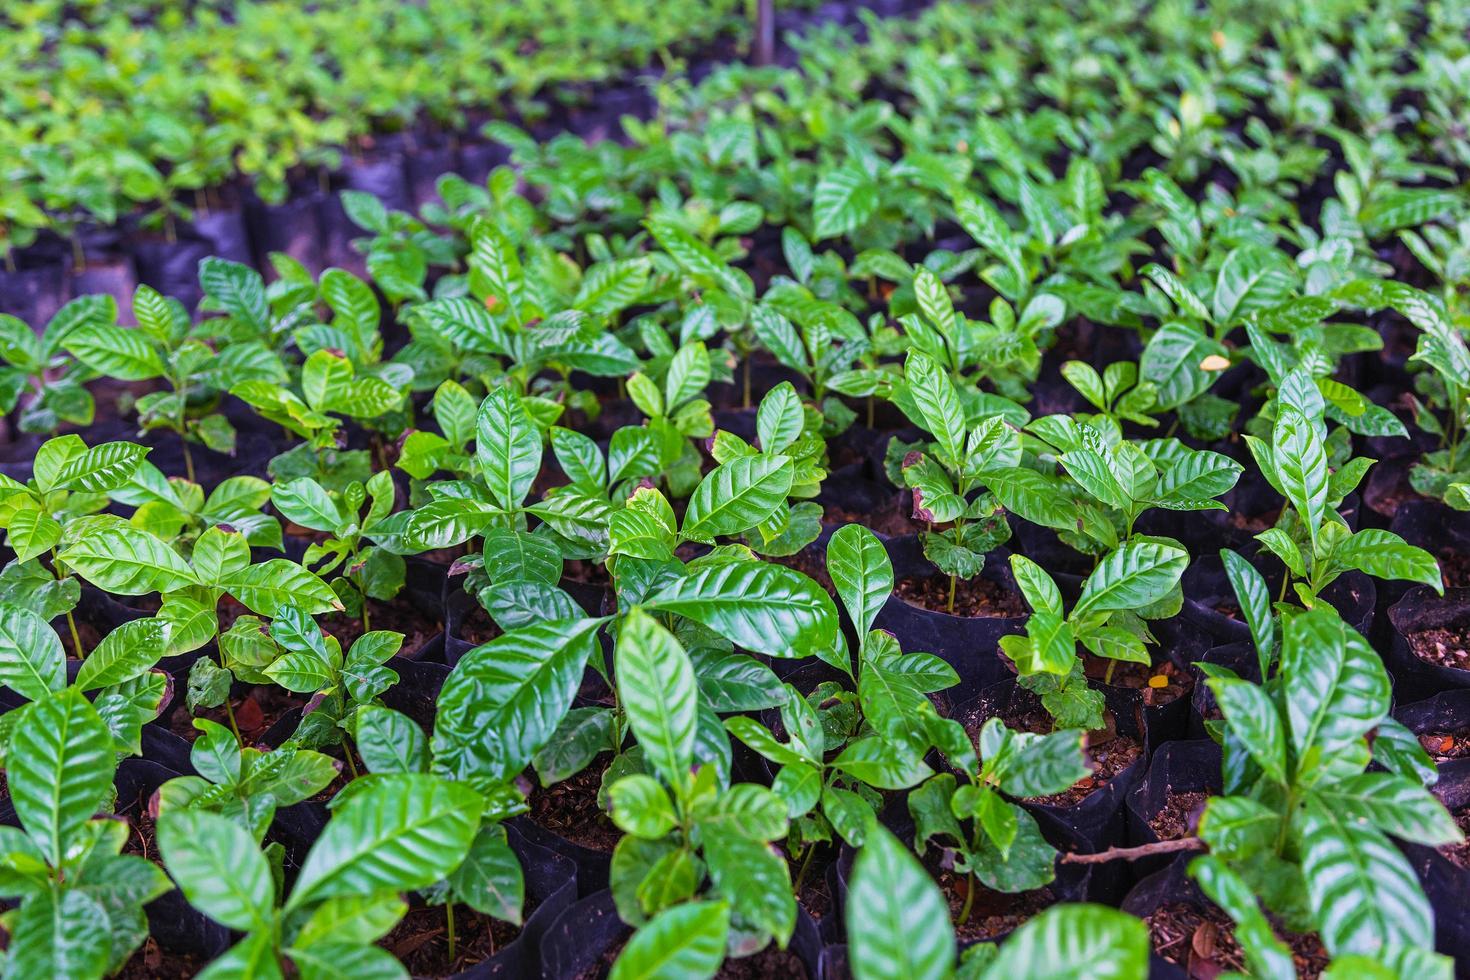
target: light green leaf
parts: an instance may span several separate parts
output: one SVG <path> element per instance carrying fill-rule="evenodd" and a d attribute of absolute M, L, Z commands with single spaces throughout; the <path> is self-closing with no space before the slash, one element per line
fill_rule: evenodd
<path fill-rule="evenodd" d="M 917 860 L 885 827 L 876 826 L 855 860 L 845 908 L 851 968 L 857 980 L 895 980 L 900 977 L 915 980 L 940 980 L 952 975 L 955 939 L 947 906 L 939 890 Z"/>

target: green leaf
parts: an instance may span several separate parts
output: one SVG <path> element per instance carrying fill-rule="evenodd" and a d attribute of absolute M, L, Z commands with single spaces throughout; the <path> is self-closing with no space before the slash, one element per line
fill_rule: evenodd
<path fill-rule="evenodd" d="M 1141 275 L 1148 278 L 1178 306 L 1186 313 L 1197 320 L 1208 323 L 1212 319 L 1209 311 L 1202 300 L 1181 280 L 1172 271 L 1151 262 L 1141 270 Z"/>
<path fill-rule="evenodd" d="M 702 568 L 669 583 L 646 602 L 647 607 L 682 615 L 706 626 L 749 651 L 777 657 L 801 657 L 836 646 L 837 614 L 830 596 L 808 577 L 785 567 L 762 562 L 736 561 Z"/>
<path fill-rule="evenodd" d="M 367 895 L 383 891 L 404 891 L 425 887 L 447 876 L 460 865 L 478 829 L 485 800 L 468 786 L 420 773 L 385 777 L 351 796 L 335 813 L 305 859 L 286 907 L 288 911 L 336 895 Z"/>
<path fill-rule="evenodd" d="M 1199 836 L 1209 845 L 1211 852 L 1226 860 L 1246 860 L 1274 846 L 1282 821 L 1281 814 L 1250 797 L 1242 796 L 1211 796 L 1199 820 Z"/>
<path fill-rule="evenodd" d="M 1459 842 L 1463 838 L 1453 818 L 1443 804 L 1421 784 L 1399 776 L 1381 772 L 1364 772 L 1316 789 L 1314 793 L 1327 808 L 1347 819 L 1357 819 L 1384 832 L 1406 840 L 1430 846 L 1439 846 Z"/>
<path fill-rule="evenodd" d="M 831 766 L 876 788 L 890 790 L 907 789 L 928 777 L 933 772 L 917 754 L 909 755 L 901 751 L 897 745 L 893 745 L 874 735 L 870 735 L 850 742 L 831 762 Z"/>
<path fill-rule="evenodd" d="M 1286 621 L 1280 670 L 1286 711 L 1300 772 L 1305 775 L 1370 732 L 1389 711 L 1392 684 L 1378 654 L 1333 612 L 1316 610 L 1292 617 Z"/>
<path fill-rule="evenodd" d="M 91 447 L 66 461 L 52 478 L 52 489 L 62 489 L 90 493 L 100 493 L 118 489 L 128 482 L 149 450 L 129 442 L 110 442 Z"/>
<path fill-rule="evenodd" d="M 651 840 L 663 839 L 677 824 L 678 820 L 666 789 L 653 777 L 643 773 L 636 773 L 619 779 L 608 788 L 608 798 L 611 805 L 611 817 L 618 828 L 635 837 Z"/>
<path fill-rule="evenodd" d="M 84 691 L 121 684 L 145 673 L 157 663 L 167 652 L 169 625 L 164 619 L 146 618 L 125 623 L 110 632 L 82 663 L 75 682 L 76 686 Z"/>
<path fill-rule="evenodd" d="M 1325 448 L 1314 423 L 1296 410 L 1283 406 L 1274 426 L 1272 452 L 1276 474 L 1283 494 L 1305 522 L 1314 542 L 1325 515 L 1329 475 Z"/>
<path fill-rule="evenodd" d="M 518 858 L 510 846 L 504 826 L 489 824 L 480 828 L 460 866 L 450 875 L 449 882 L 459 899 L 484 914 L 517 925 L 521 924 L 525 887 L 524 878 Z"/>
<path fill-rule="evenodd" d="M 1198 883 L 1202 891 L 1235 921 L 1235 931 L 1252 971 L 1251 975 L 1274 980 L 1295 980 L 1297 974 L 1291 952 L 1276 936 L 1269 922 L 1261 911 L 1258 900 L 1244 880 L 1229 868 L 1225 862 L 1213 855 L 1196 858 L 1189 866 L 1189 873 Z"/>
<path fill-rule="evenodd" d="M 271 559 L 226 575 L 214 584 L 227 591 L 253 612 L 273 619 L 284 605 L 297 605 L 310 616 L 341 609 L 341 604 L 330 588 L 317 576 L 288 559 Z"/>
<path fill-rule="evenodd" d="M 11 801 L 22 825 L 54 867 L 61 867 L 71 847 L 75 846 L 85 824 L 94 816 L 111 786 L 115 765 L 112 738 L 100 716 L 77 688 L 68 688 L 26 707 L 11 733 L 6 759 L 6 774 Z"/>
<path fill-rule="evenodd" d="M 1002 649 L 1014 663 L 1019 674 L 1024 677 L 1040 673 L 1064 676 L 1070 673 L 1076 657 L 1076 638 L 1072 624 L 1060 615 L 1037 609 L 1028 620 L 1026 637 L 1004 637 L 1001 641 Z"/>
<path fill-rule="evenodd" d="M 1189 561 L 1188 554 L 1181 548 L 1149 541 L 1134 540 L 1124 544 L 1109 554 L 1087 578 L 1072 614 L 1075 619 L 1097 612 L 1141 609 L 1163 598 L 1177 585 Z"/>
<path fill-rule="evenodd" d="M 894 575 L 886 550 L 873 532 L 862 525 L 850 524 L 837 530 L 829 539 L 826 556 L 826 566 L 835 588 L 845 606 L 859 636 L 865 637 L 893 591 Z"/>
<path fill-rule="evenodd" d="M 1336 546 L 1332 556 L 1335 561 L 1350 568 L 1355 568 L 1377 578 L 1417 582 L 1427 584 L 1443 595 L 1443 581 L 1439 565 L 1434 556 L 1424 549 L 1410 545 L 1391 531 L 1367 528 L 1356 532 Z"/>
<path fill-rule="evenodd" d="M 1212 306 L 1214 322 L 1224 325 L 1237 323 L 1249 313 L 1278 306 L 1287 300 L 1295 283 L 1290 264 L 1277 249 L 1253 245 L 1240 245 L 1226 256 L 1217 276 Z"/>
<path fill-rule="evenodd" d="M 1059 617 L 1063 616 L 1064 610 L 1062 596 L 1054 580 L 1038 564 L 1023 556 L 1017 554 L 1011 556 L 1010 563 L 1013 574 L 1022 593 L 1035 612 L 1047 612 Z"/>
<path fill-rule="evenodd" d="M 293 523 L 312 530 L 333 533 L 345 522 L 342 509 L 319 483 L 309 478 L 301 478 L 272 486 L 271 502 L 282 516 Z"/>
<path fill-rule="evenodd" d="M 143 595 L 153 592 L 167 593 L 199 583 L 195 574 L 183 558 L 161 539 L 151 533 L 125 525 L 116 525 L 89 532 L 59 556 L 62 561 L 95 585 L 118 595 Z"/>
<path fill-rule="evenodd" d="M 1172 320 L 1156 330 L 1138 360 L 1138 372 L 1142 380 L 1154 386 L 1154 407 L 1156 411 L 1186 406 L 1210 388 L 1219 373 L 1202 369 L 1200 365 L 1207 357 L 1223 357 L 1230 351 L 1195 326 Z"/>
<path fill-rule="evenodd" d="M 917 303 L 921 312 L 940 332 L 946 339 L 952 342 L 957 336 L 957 319 L 951 299 L 943 282 L 928 267 L 918 266 L 915 270 L 913 285 Z"/>
<path fill-rule="evenodd" d="M 322 273 L 319 285 L 322 298 L 334 313 L 332 326 L 345 332 L 355 343 L 363 357 L 371 356 L 380 342 L 377 337 L 381 311 L 377 299 L 370 287 L 352 274 L 337 268 L 329 268 Z"/>
<path fill-rule="evenodd" d="M 747 301 L 753 298 L 754 286 L 748 274 L 725 263 L 717 253 L 692 235 L 672 218 L 651 217 L 645 221 L 645 225 L 661 247 L 693 278 L 703 283 L 717 287 L 734 298 Z"/>
<path fill-rule="evenodd" d="M 370 943 L 382 937 L 398 923 L 406 910 L 406 905 L 401 897 L 389 894 L 369 897 L 345 896 L 327 900 L 318 905 L 297 934 L 293 944 L 297 946 L 316 946 L 332 942 L 347 943 Z"/>
<path fill-rule="evenodd" d="M 983 973 L 984 980 L 1002 980 L 1020 978 L 1072 978 L 1092 980 L 1137 980 L 1147 975 L 1150 947 L 1148 932 L 1142 921 L 1121 911 L 1094 904 L 1077 903 L 1060 905 L 1047 909 L 1022 926 L 1001 944 L 1000 951 Z"/>
<path fill-rule="evenodd" d="M 15 553 L 17 562 L 26 562 L 50 551 L 60 541 L 62 530 L 61 524 L 38 508 L 18 509 L 9 520 L 6 542 Z"/>
<path fill-rule="evenodd" d="M 394 955 L 386 949 L 377 946 L 342 942 L 322 942 L 305 949 L 295 946 L 285 951 L 298 969 L 301 980 L 402 980 L 405 968 Z M 265 980 L 264 974 L 248 973 L 252 980 Z M 264 969 L 268 971 L 278 968 L 272 963 Z M 383 280 L 378 278 L 379 286 L 383 285 Z"/>
<path fill-rule="evenodd" d="M 1250 630 L 1256 650 L 1262 678 L 1268 676 L 1268 667 L 1274 654 L 1275 632 L 1271 594 L 1264 578 L 1247 560 L 1229 549 L 1222 549 L 1220 555 L 1225 571 Z"/>
<path fill-rule="evenodd" d="M 805 415 L 801 400 L 791 383 L 783 381 L 769 391 L 761 401 L 757 413 L 757 433 L 762 451 L 766 453 L 781 453 L 791 446 L 801 436 L 805 423 Z"/>
<path fill-rule="evenodd" d="M 995 473 L 987 486 L 1006 509 L 1030 522 L 1054 529 L 1076 532 L 1080 516 L 1077 506 L 1070 498 L 1063 480 L 1058 477 L 1046 475 L 1024 467 L 1016 467 Z"/>
<path fill-rule="evenodd" d="M 1019 281 L 1029 282 L 1019 244 L 1014 233 L 994 206 L 986 200 L 976 196 L 966 194 L 955 198 L 954 205 L 957 219 L 968 234 L 989 252 L 1001 259 Z"/>
<path fill-rule="evenodd" d="M 353 733 L 358 752 L 369 772 L 380 773 L 420 772 L 426 770 L 428 763 L 428 743 L 423 731 L 415 721 L 399 711 L 376 705 L 363 705 L 358 707 L 353 720 Z"/>
<path fill-rule="evenodd" d="M 557 729 L 579 688 L 585 664 L 597 648 L 598 619 L 538 623 L 513 630 L 465 654 L 448 677 L 438 700 L 432 743 L 435 771 L 488 788 L 514 779 Z"/>
<path fill-rule="evenodd" d="M 686 539 L 710 543 L 717 537 L 740 534 L 764 522 L 784 503 L 793 483 L 794 468 L 789 456 L 761 454 L 736 458 L 719 466 L 705 477 L 690 497 L 682 532 Z"/>
<path fill-rule="evenodd" d="M 251 558 L 250 546 L 244 535 L 234 530 L 226 530 L 224 526 L 209 527 L 196 541 L 193 548 L 192 562 L 196 575 L 202 583 L 213 585 L 230 575 L 242 571 L 249 566 Z"/>
<path fill-rule="evenodd" d="M 223 310 L 259 332 L 266 332 L 270 325 L 269 310 L 264 282 L 260 274 L 248 266 L 216 257 L 210 257 L 199 261 L 199 282 L 206 294 Z"/>
<path fill-rule="evenodd" d="M 587 767 L 599 753 L 612 750 L 612 709 L 587 707 L 572 709 L 565 714 L 552 736 L 533 756 L 533 764 L 542 786 L 549 786 L 568 778 Z"/>
<path fill-rule="evenodd" d="M 100 978 L 106 973 L 111 955 L 111 935 L 114 927 L 105 908 L 95 899 L 81 889 L 70 889 L 63 892 L 42 891 L 24 901 L 15 920 L 6 961 L 6 976 L 20 978 Z"/>
<path fill-rule="evenodd" d="M 32 611 L 0 603 L 0 683 L 30 701 L 41 701 L 52 692 L 59 691 L 66 686 L 65 653 L 59 638 L 48 622 Z"/>
<path fill-rule="evenodd" d="M 106 376 L 125 381 L 140 381 L 159 377 L 165 373 L 165 366 L 158 353 L 142 331 L 88 322 L 69 332 L 62 342 L 66 350 L 90 368 Z"/>
<path fill-rule="evenodd" d="M 628 942 L 612 968 L 608 980 L 706 980 L 716 973 L 724 959 L 730 924 L 730 907 L 724 902 L 699 901 L 679 904 L 660 912 L 640 928 Z"/>
<path fill-rule="evenodd" d="M 1270 697 L 1259 687 L 1246 681 L 1216 676 L 1208 681 L 1229 726 L 1241 739 L 1249 753 L 1269 776 L 1278 782 L 1285 782 L 1286 745 L 1280 717 Z"/>
<path fill-rule="evenodd" d="M 283 980 L 284 976 L 278 957 L 272 931 L 260 930 L 248 933 L 245 937 L 214 960 L 197 976 L 194 980 Z"/>
<path fill-rule="evenodd" d="M 718 831 L 704 834 L 703 854 L 714 886 L 731 904 L 732 912 L 743 922 L 749 923 L 771 934 L 783 946 L 789 941 L 796 922 L 796 906 L 787 862 L 767 844 L 739 833 Z"/>
<path fill-rule="evenodd" d="M 1090 773 L 1084 748 L 1084 733 L 1077 730 L 1065 730 L 1039 736 L 1028 733 L 1011 733 L 1012 746 L 999 766 L 992 758 L 985 759 L 985 773 L 997 780 L 1002 790 L 1012 797 L 1025 798 L 1064 792 Z M 991 719 L 986 722 L 987 727 L 993 722 L 1000 726 L 999 719 Z"/>
<path fill-rule="evenodd" d="M 965 458 L 966 416 L 958 394 L 948 374 L 928 357 L 916 351 L 910 354 L 905 369 L 906 385 L 921 415 L 924 426 L 936 439 L 945 462 L 951 469 L 958 468 Z"/>
<path fill-rule="evenodd" d="M 1084 448 L 1070 451 L 1060 456 L 1059 460 L 1070 477 L 1079 484 L 1086 493 L 1108 506 L 1120 510 L 1127 510 L 1132 504 L 1132 494 L 1119 483 L 1108 462 L 1100 452 Z"/>
<path fill-rule="evenodd" d="M 199 809 L 167 810 L 158 820 L 158 843 L 167 868 L 193 907 L 229 928 L 248 931 L 266 926 L 272 916 L 275 900 L 275 887 L 269 864 L 246 829 L 234 820 Z"/>
<path fill-rule="evenodd" d="M 845 906 L 850 964 L 856 980 L 894 980 L 901 977 L 916 980 L 940 980 L 952 974 L 955 938 L 947 906 L 939 890 L 917 859 L 881 824 L 873 829 L 855 861 Z"/>
<path fill-rule="evenodd" d="M 477 422 L 476 453 L 482 467 L 488 488 L 503 509 L 512 510 L 522 504 L 540 470 L 542 454 L 542 441 L 540 433 L 532 422 L 519 398 L 508 387 L 498 386 L 492 389 L 480 406 Z"/>
<path fill-rule="evenodd" d="M 627 715 L 628 721 L 651 766 L 677 789 L 684 784 L 693 762 L 698 706 L 698 690 L 688 656 L 673 635 L 636 607 L 624 618 L 618 637 L 615 655 L 615 670 L 620 702 Z"/>
<path fill-rule="evenodd" d="M 849 234 L 863 225 L 877 210 L 879 198 L 878 186 L 858 162 L 852 162 L 822 173 L 813 191 L 813 216 L 815 237 L 820 239 Z"/>
<path fill-rule="evenodd" d="M 1294 823 L 1303 878 L 1324 945 L 1331 954 L 1377 955 L 1396 945 L 1433 948 L 1433 912 L 1408 861 L 1379 831 L 1309 797 Z"/>

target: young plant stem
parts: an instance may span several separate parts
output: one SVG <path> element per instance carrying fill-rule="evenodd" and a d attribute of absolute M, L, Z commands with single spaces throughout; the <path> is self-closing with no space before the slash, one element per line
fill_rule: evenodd
<path fill-rule="evenodd" d="M 451 901 L 446 903 L 446 922 L 447 944 L 448 963 L 452 965 L 456 956 L 456 933 L 455 926 L 454 905 Z"/>
<path fill-rule="evenodd" d="M 971 914 L 976 886 L 976 882 L 973 874 L 968 874 L 965 879 L 966 885 L 966 893 L 965 900 L 961 909 L 957 925 L 963 925 L 967 923 Z"/>
<path fill-rule="evenodd" d="M 187 480 L 191 483 L 197 482 L 196 479 L 194 462 L 187 438 L 183 431 L 180 431 L 180 436 L 183 456 L 185 464 L 186 474 Z"/>
<path fill-rule="evenodd" d="M 351 779 L 356 780 L 360 774 L 354 759 L 354 751 L 351 743 L 344 735 L 343 744 L 344 756 Z"/>
<path fill-rule="evenodd" d="M 950 614 L 954 614 L 954 607 L 956 595 L 957 580 L 955 575 L 951 574 L 949 577 L 949 585 L 946 611 Z"/>
<path fill-rule="evenodd" d="M 74 652 L 78 660 L 86 659 L 72 609 L 67 609 L 66 618 L 73 645 Z M 57 576 L 58 581 L 63 581 L 68 577 L 64 565 L 59 562 L 56 549 L 52 548 L 51 555 L 53 570 Z"/>
<path fill-rule="evenodd" d="M 86 655 L 83 651 L 78 629 L 74 618 L 73 611 L 69 609 L 66 614 L 66 618 L 74 649 L 76 656 L 79 660 L 84 659 Z"/>
<path fill-rule="evenodd" d="M 746 356 L 743 366 L 743 408 L 747 409 L 751 408 L 751 369 L 750 358 Z M 668 408 L 672 411 L 672 405 Z"/>
<path fill-rule="evenodd" d="M 187 437 L 187 397 L 185 384 L 181 383 L 182 379 L 176 379 L 170 376 L 168 380 L 171 386 L 179 396 L 179 406 L 175 426 L 180 438 L 188 482 L 196 482 L 194 465 Z"/>
<path fill-rule="evenodd" d="M 228 692 L 224 701 L 224 703 L 226 713 L 229 726 L 237 742 L 243 742 L 237 724 Z"/>
<path fill-rule="evenodd" d="M 85 253 L 79 235 L 73 234 L 71 237 L 71 246 L 73 255 L 74 267 L 74 272 L 86 271 L 86 260 Z"/>
<path fill-rule="evenodd" d="M 873 395 L 869 395 L 866 400 L 866 420 L 867 428 L 871 430 L 874 426 L 875 412 L 875 404 Z"/>
<path fill-rule="evenodd" d="M 798 874 L 793 885 L 794 893 L 799 895 L 810 867 L 816 848 L 815 844 L 808 843 L 805 847 L 805 854 L 799 867 Z"/>

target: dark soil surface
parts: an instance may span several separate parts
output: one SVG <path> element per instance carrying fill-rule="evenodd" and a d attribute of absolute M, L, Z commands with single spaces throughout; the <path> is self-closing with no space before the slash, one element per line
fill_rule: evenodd
<path fill-rule="evenodd" d="M 1470 586 L 1470 555 L 1451 549 L 1443 549 L 1437 554 L 1442 574 L 1443 585 L 1447 588 L 1458 588 Z"/>
<path fill-rule="evenodd" d="M 1452 814 L 1458 826 L 1467 839 L 1457 844 L 1447 845 L 1439 849 L 1440 853 L 1456 866 L 1463 869 L 1470 869 L 1470 807 L 1466 807 Z"/>
<path fill-rule="evenodd" d="M 1245 970 L 1244 956 L 1234 933 L 1234 922 L 1214 904 L 1205 909 L 1186 903 L 1172 903 L 1161 907 L 1145 919 L 1155 951 L 1163 958 L 1185 969 L 1191 980 L 1212 980 L 1223 972 Z M 1317 936 L 1282 933 L 1277 931 L 1291 950 L 1299 978 L 1314 978 L 1321 975 L 1330 961 Z"/>
<path fill-rule="evenodd" d="M 861 524 L 884 537 L 898 537 L 915 532 L 920 528 L 904 511 L 900 504 L 900 495 L 895 494 L 891 502 L 871 513 L 858 513 L 833 505 L 824 508 L 823 524 L 839 527 L 848 524 Z"/>
<path fill-rule="evenodd" d="M 763 950 L 753 955 L 739 958 L 727 958 L 723 966 L 715 975 L 716 980 L 801 980 L 809 975 L 804 964 L 793 950 L 782 950 L 772 942 Z"/>
<path fill-rule="evenodd" d="M 198 975 L 208 963 L 207 958 L 163 950 L 151 936 L 144 943 L 114 976 L 114 980 L 187 980 Z"/>
<path fill-rule="evenodd" d="M 607 976 L 626 943 L 626 939 L 614 944 L 602 954 L 596 962 L 576 975 L 575 980 L 601 980 Z"/>
<path fill-rule="evenodd" d="M 575 582 L 592 585 L 611 587 L 613 583 L 605 565 L 597 562 L 574 559 L 564 562 L 563 574 L 565 579 Z"/>
<path fill-rule="evenodd" d="M 1167 661 L 1158 666 L 1122 661 L 1114 661 L 1084 653 L 1084 668 L 1088 677 L 1116 687 L 1141 690 L 1145 706 L 1162 706 L 1189 694 L 1193 687 L 1193 678 L 1189 672 L 1179 669 L 1174 663 Z M 1107 675 L 1111 667 L 1111 678 Z"/>
<path fill-rule="evenodd" d="M 606 765 L 605 761 L 600 765 L 595 763 L 568 779 L 548 787 L 536 787 L 529 796 L 530 817 L 538 826 L 555 833 L 571 842 L 596 851 L 611 853 L 621 835 L 606 812 L 599 807 L 597 799 Z"/>
<path fill-rule="evenodd" d="M 307 698 L 273 686 L 255 686 L 243 697 L 231 697 L 230 703 L 242 740 L 247 744 L 259 739 L 283 716 L 294 708 L 305 707 Z M 192 717 L 186 709 L 173 712 L 170 724 L 173 733 L 191 742 L 200 734 L 192 723 L 193 717 L 201 717 L 229 727 L 229 718 L 224 705 L 213 708 L 201 708 Z"/>
<path fill-rule="evenodd" d="M 476 646 L 489 642 L 503 633 L 477 603 L 459 624 L 457 638 Z"/>
<path fill-rule="evenodd" d="M 1470 728 L 1453 732 L 1434 731 L 1417 735 L 1420 743 L 1436 764 L 1460 758 L 1470 757 Z"/>
<path fill-rule="evenodd" d="M 1180 839 L 1194 828 L 1210 794 L 1196 791 L 1174 793 L 1171 789 L 1167 794 L 1163 806 L 1157 814 L 1149 820 L 1149 826 L 1161 841 Z"/>
<path fill-rule="evenodd" d="M 793 555 L 781 557 L 773 557 L 768 560 L 803 573 L 814 580 L 828 593 L 835 593 L 835 588 L 826 569 L 824 558 L 809 547 Z"/>
<path fill-rule="evenodd" d="M 955 924 L 956 937 L 963 943 L 995 939 L 1012 931 L 1056 902 L 1055 894 L 1047 887 L 1026 892 L 1011 894 L 994 891 L 973 880 L 944 871 L 938 875 L 939 883 L 949 905 L 951 921 Z M 976 889 L 968 918 L 964 923 L 960 922 L 968 890 L 972 886 Z"/>
<path fill-rule="evenodd" d="M 156 862 L 161 862 L 161 857 L 155 842 L 156 818 L 150 806 L 151 797 L 140 792 L 139 797 L 135 800 L 117 800 L 117 808 L 119 812 L 127 811 L 126 819 L 129 825 L 129 835 L 124 844 L 122 853 L 135 855 Z"/>
<path fill-rule="evenodd" d="M 1260 533 L 1274 526 L 1281 512 L 1277 510 L 1257 515 L 1249 515 L 1232 511 L 1229 516 L 1228 523 L 1232 528 L 1252 534 Z"/>
<path fill-rule="evenodd" d="M 1027 608 L 1020 594 L 984 578 L 956 581 L 953 608 L 949 607 L 950 577 L 941 574 L 921 578 L 913 577 L 898 581 L 895 588 L 899 596 L 912 605 L 965 618 L 1012 618 L 1026 615 Z"/>
<path fill-rule="evenodd" d="M 1412 633 L 1407 636 L 1408 644 L 1415 655 L 1426 662 L 1438 666 L 1465 670 L 1470 668 L 1470 629 L 1459 627 L 1452 629 L 1438 628 Z"/>
<path fill-rule="evenodd" d="M 454 907 L 455 927 L 455 955 L 451 964 L 448 953 L 446 908 L 442 906 L 413 907 L 404 917 L 379 943 L 401 961 L 413 977 L 443 977 L 460 972 L 492 956 L 520 935 L 521 927 L 482 914 L 464 905 Z M 530 914 L 534 904 L 528 897 L 523 916 Z"/>
<path fill-rule="evenodd" d="M 1143 756 L 1143 744 L 1137 740 L 1117 734 L 1110 715 L 1105 718 L 1109 727 L 1086 734 L 1084 741 L 1087 763 L 1094 773 L 1062 793 L 1033 798 L 1029 802 L 1063 807 L 1077 804 Z M 1014 730 L 1045 734 L 1053 731 L 1053 721 L 1044 710 L 1038 709 L 1022 714 L 1004 714 L 1000 717 L 1006 726 Z M 979 733 L 986 719 L 978 710 L 962 721 L 972 741 L 978 746 Z"/>
<path fill-rule="evenodd" d="M 386 603 L 375 600 L 367 600 L 368 629 L 398 632 L 405 637 L 399 652 L 404 655 L 412 654 L 444 630 L 443 620 L 425 615 L 418 605 L 402 597 Z M 361 618 L 337 614 L 321 619 L 323 631 L 338 638 L 344 653 L 350 648 L 351 644 L 365 632 Z"/>

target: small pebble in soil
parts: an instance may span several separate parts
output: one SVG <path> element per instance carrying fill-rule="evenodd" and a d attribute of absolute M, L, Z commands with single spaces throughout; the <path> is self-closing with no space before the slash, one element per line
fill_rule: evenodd
<path fill-rule="evenodd" d="M 1459 627 L 1451 629 L 1439 628 L 1410 633 L 1407 639 L 1412 652 L 1423 661 L 1438 666 L 1465 670 L 1470 668 L 1470 629 Z"/>

